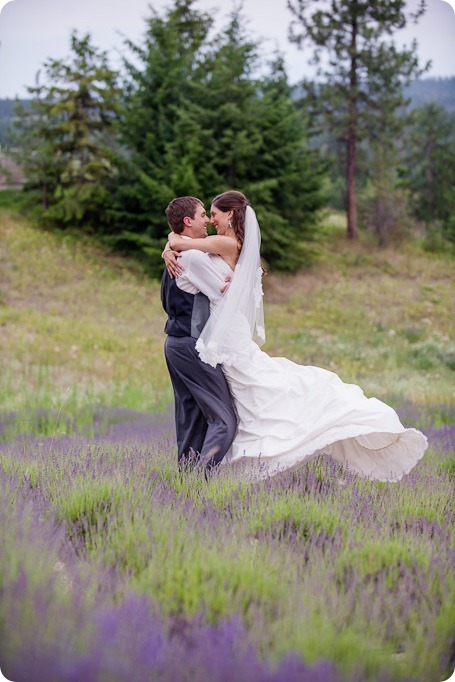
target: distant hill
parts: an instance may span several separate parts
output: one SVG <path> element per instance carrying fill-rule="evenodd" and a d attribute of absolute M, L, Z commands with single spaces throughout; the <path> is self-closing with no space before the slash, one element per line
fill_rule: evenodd
<path fill-rule="evenodd" d="M 448 78 L 425 78 L 413 81 L 404 91 L 405 96 L 411 100 L 410 107 L 413 109 L 420 107 L 427 102 L 435 102 L 448 111 L 455 112 L 455 75 Z M 297 86 L 293 95 L 299 99 L 303 93 L 301 87 Z"/>
<path fill-rule="evenodd" d="M 5 144 L 6 140 L 6 134 L 12 118 L 13 116 L 13 108 L 17 101 L 13 99 L 0 99 L 0 145 Z"/>
<path fill-rule="evenodd" d="M 446 78 L 429 78 L 413 81 L 405 91 L 406 96 L 411 99 L 411 107 L 414 108 L 421 106 L 428 101 L 435 102 L 450 112 L 455 112 L 455 76 Z M 28 100 L 0 99 L 0 145 L 6 144 L 7 138 L 7 131 L 14 115 L 14 106 L 20 102 L 26 106 Z M 298 88 L 295 96 L 299 96 Z"/>
<path fill-rule="evenodd" d="M 450 112 L 455 112 L 455 76 L 444 78 L 427 78 L 413 81 L 404 91 L 405 96 L 410 99 L 410 108 L 417 108 L 428 102 L 435 102 Z M 298 86 L 295 91 L 295 97 L 298 98 L 302 96 L 302 90 Z"/>
<path fill-rule="evenodd" d="M 448 78 L 429 78 L 413 81 L 405 91 L 406 96 L 411 99 L 411 107 L 415 108 L 419 107 L 428 102 L 435 102 L 450 112 L 455 112 L 455 76 Z"/>
<path fill-rule="evenodd" d="M 13 99 L 0 99 L 0 121 L 5 120 L 12 116 L 14 106 L 19 100 Z"/>

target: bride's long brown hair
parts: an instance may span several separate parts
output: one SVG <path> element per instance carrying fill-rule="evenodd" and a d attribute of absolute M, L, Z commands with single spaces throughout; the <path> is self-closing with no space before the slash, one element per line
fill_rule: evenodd
<path fill-rule="evenodd" d="M 245 195 L 238 191 L 230 190 L 216 196 L 211 203 L 217 207 L 220 211 L 224 212 L 233 211 L 232 224 L 236 237 L 240 244 L 240 249 L 243 245 L 245 234 L 245 219 L 246 207 L 251 204 Z"/>

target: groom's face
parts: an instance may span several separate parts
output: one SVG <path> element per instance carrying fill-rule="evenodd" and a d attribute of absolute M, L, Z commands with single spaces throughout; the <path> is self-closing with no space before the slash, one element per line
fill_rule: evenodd
<path fill-rule="evenodd" d="M 205 238 L 207 235 L 207 225 L 210 224 L 210 220 L 207 215 L 205 209 L 202 205 L 198 205 L 193 219 L 191 219 L 191 235 L 188 235 L 194 238 Z"/>

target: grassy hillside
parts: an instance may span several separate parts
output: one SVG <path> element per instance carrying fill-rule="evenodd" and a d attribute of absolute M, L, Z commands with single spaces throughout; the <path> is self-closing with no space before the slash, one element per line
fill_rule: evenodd
<path fill-rule="evenodd" d="M 454 467 L 453 261 L 424 253 L 416 245 L 379 251 L 365 244 L 347 246 L 334 218 L 327 229 L 331 236 L 313 269 L 294 277 L 266 276 L 267 351 L 337 370 L 346 381 L 359 381 L 366 391 L 391 400 L 406 423 L 421 426 L 429 440 L 429 450 L 413 470 L 399 482 L 387 484 L 353 475 L 327 456 L 318 457 L 298 470 L 257 482 L 237 478 L 226 469 L 206 481 L 197 470 L 181 473 L 177 467 L 171 412 L 153 415 L 173 400 L 162 352 L 164 315 L 159 302 L 159 284 L 146 279 L 132 262 L 107 254 L 89 242 L 40 231 L 5 210 L 0 215 L 0 573 L 0 668 L 8 679 L 31 682 L 173 681 L 250 682 L 440 682 L 453 672 L 453 631 L 455 599 L 453 484 Z"/>
<path fill-rule="evenodd" d="M 24 221 L 11 211 L 2 210 L 0 226 L 0 401 L 3 411 L 18 412 L 35 408 L 58 410 L 73 416 L 96 404 L 145 411 L 161 409 L 173 400 L 162 350 L 164 317 L 159 298 L 159 283 L 147 279 L 132 261 L 107 254 L 88 241 L 44 231 Z M 299 363 L 319 365 L 338 373 L 345 381 L 359 383 L 368 395 L 447 407 L 455 403 L 455 381 L 453 261 L 443 255 L 428 254 L 413 246 L 380 250 L 366 244 L 346 244 L 342 224 L 332 220 L 330 243 L 320 249 L 319 259 L 312 269 L 293 277 L 270 274 L 264 280 L 266 307 L 267 341 L 263 349 L 272 355 L 284 355 Z"/>
<path fill-rule="evenodd" d="M 1 376 L 0 399 L 4 409 L 17 411 L 27 407 L 58 408 L 63 404 L 66 411 L 72 411 L 90 404 L 100 403 L 152 411 L 170 398 L 167 373 L 162 355 L 164 315 L 160 305 L 158 284 L 148 281 L 131 262 L 102 253 L 90 243 L 45 232 L 19 220 L 13 213 L 3 212 L 1 221 L 0 318 L 2 327 L 1 344 Z"/>

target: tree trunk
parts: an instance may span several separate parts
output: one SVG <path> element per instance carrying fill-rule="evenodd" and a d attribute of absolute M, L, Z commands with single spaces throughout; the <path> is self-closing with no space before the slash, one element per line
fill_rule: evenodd
<path fill-rule="evenodd" d="M 357 22 L 357 17 L 354 13 L 352 24 L 351 45 L 350 86 L 349 121 L 349 128 L 347 142 L 347 166 L 346 170 L 347 204 L 347 237 L 350 239 L 358 239 L 356 193 L 355 177 L 356 169 L 356 147 L 357 125 L 357 36 L 358 29 Z"/>
<path fill-rule="evenodd" d="M 41 187 L 41 200 L 42 208 L 45 212 L 47 209 L 47 187 L 45 183 L 43 183 Z"/>
<path fill-rule="evenodd" d="M 428 207 L 427 216 L 428 222 L 433 222 L 435 213 L 434 198 L 434 184 L 433 161 L 433 142 L 431 139 L 427 148 L 427 152 L 428 162 L 426 176 L 427 174 L 428 200 Z"/>
<path fill-rule="evenodd" d="M 356 164 L 356 139 L 355 132 L 351 129 L 349 133 L 347 145 L 347 237 L 350 239 L 358 239 L 357 215 L 356 194 L 355 174 Z"/>

